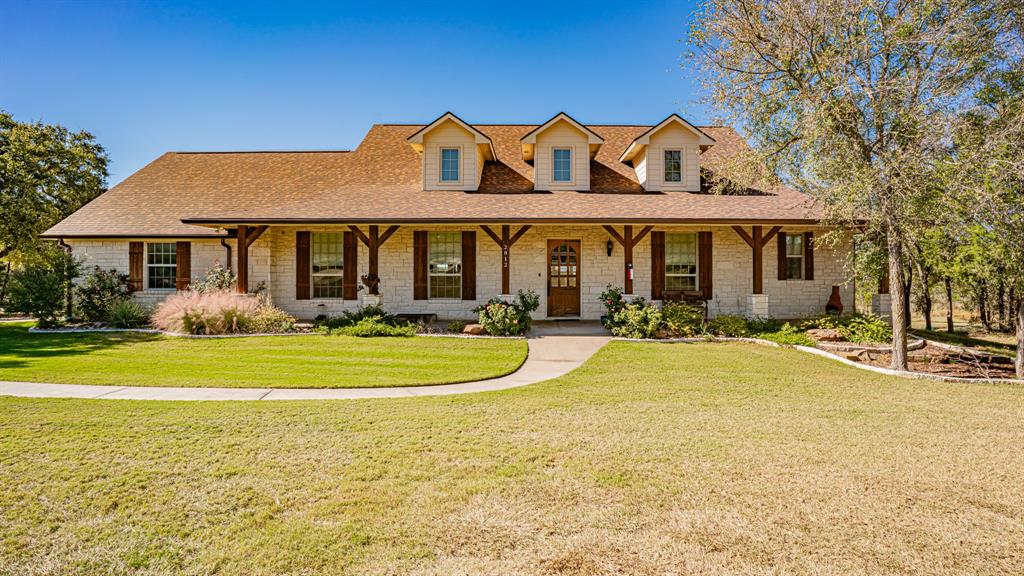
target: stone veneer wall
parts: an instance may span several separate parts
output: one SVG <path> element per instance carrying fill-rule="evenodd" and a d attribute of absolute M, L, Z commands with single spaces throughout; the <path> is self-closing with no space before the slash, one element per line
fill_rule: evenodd
<path fill-rule="evenodd" d="M 419 226 L 402 226 L 380 250 L 381 291 L 385 308 L 396 313 L 435 313 L 441 318 L 473 319 L 472 309 L 500 292 L 500 252 L 497 246 L 478 226 Z M 609 235 L 599 226 L 533 226 L 511 249 L 511 291 L 533 289 L 542 299 L 536 318 L 546 318 L 546 289 L 547 240 L 559 238 L 581 240 L 582 258 L 580 264 L 582 318 L 597 319 L 604 310 L 597 298 L 607 285 L 623 286 L 623 250 L 616 242 L 610 258 L 605 250 Z M 412 234 L 414 230 L 470 230 L 477 230 L 477 299 L 473 301 L 449 300 L 412 300 Z M 853 242 L 847 237 L 833 247 L 820 244 L 815 248 L 815 280 L 777 281 L 775 239 L 764 248 L 764 285 L 771 317 L 794 318 L 822 313 L 832 285 L 841 285 L 841 299 L 849 312 L 853 307 L 853 285 L 847 282 L 844 267 Z M 264 280 L 276 304 L 301 319 L 359 308 L 361 300 L 316 299 L 295 301 L 295 231 L 344 231 L 338 227 L 272 227 L 250 247 L 250 288 Z M 713 231 L 714 297 L 710 304 L 710 315 L 744 314 L 752 287 L 752 250 L 729 226 L 655 227 L 666 232 Z M 69 240 L 75 254 L 85 259 L 86 264 L 128 270 L 128 240 Z M 218 240 L 192 240 L 192 276 L 199 279 L 216 261 L 224 262 L 225 252 Z M 650 298 L 650 235 L 634 248 L 634 295 Z M 170 292 L 146 290 L 136 296 L 152 305 Z M 358 276 L 367 273 L 367 247 L 358 243 Z M 807 227 L 784 227 L 786 233 L 802 233 Z M 635 224 L 634 234 L 643 227 Z"/>

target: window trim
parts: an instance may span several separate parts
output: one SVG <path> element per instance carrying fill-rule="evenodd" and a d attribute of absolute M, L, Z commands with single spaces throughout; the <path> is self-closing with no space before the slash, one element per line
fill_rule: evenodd
<path fill-rule="evenodd" d="M 344 232 L 335 232 L 323 230 L 321 231 L 311 231 L 309 243 L 309 277 L 310 299 L 315 300 L 344 300 L 344 273 L 345 265 L 344 242 Z M 335 234 L 339 237 L 338 244 L 342 264 L 339 272 L 327 274 L 314 272 L 314 267 L 316 248 L 316 235 Z M 314 278 L 341 278 L 341 283 L 339 296 L 317 296 Z"/>
<path fill-rule="evenodd" d="M 147 242 L 145 244 L 145 276 L 144 283 L 146 291 L 164 292 L 177 290 L 176 280 L 177 278 L 177 246 L 176 242 Z M 155 245 L 165 245 L 173 247 L 171 251 L 175 258 L 175 264 L 150 264 L 149 258 L 150 252 L 150 247 Z M 155 287 L 151 286 L 151 278 L 150 267 L 166 268 L 170 268 L 173 272 L 171 276 L 172 285 L 168 287 Z"/>
<path fill-rule="evenodd" d="M 803 233 L 797 234 L 787 234 L 785 238 L 786 240 L 786 250 L 785 259 L 786 263 L 785 274 L 785 280 L 803 280 L 805 275 L 805 270 L 806 248 Z M 791 237 L 799 239 L 800 250 L 798 254 L 791 255 L 789 252 L 789 245 Z M 791 259 L 800 261 L 799 272 L 799 276 L 791 276 L 789 262 Z"/>
<path fill-rule="evenodd" d="M 664 291 L 669 293 L 669 278 L 684 278 L 693 277 L 694 281 L 694 287 L 692 291 L 698 291 L 701 289 L 700 280 L 700 238 L 698 232 L 668 232 L 665 234 L 664 249 Z M 682 235 L 689 235 L 693 237 L 694 257 L 694 270 L 693 274 L 671 274 L 668 272 L 669 260 L 669 248 L 672 236 L 680 236 Z"/>
<path fill-rule="evenodd" d="M 685 173 L 684 162 L 685 154 L 682 148 L 667 147 L 661 149 L 662 153 L 662 182 L 667 185 L 674 186 L 680 186 L 684 184 L 684 177 Z M 668 175 L 666 155 L 671 152 L 679 152 L 679 180 L 668 180 Z"/>
<path fill-rule="evenodd" d="M 463 284 L 462 279 L 464 271 L 462 257 L 462 231 L 437 230 L 427 232 L 427 299 L 437 301 L 461 301 L 463 293 Z M 453 245 L 456 246 L 456 253 L 458 261 L 459 273 L 434 273 L 431 269 L 431 247 L 434 243 L 432 237 L 440 234 L 449 234 L 455 236 L 457 240 Z M 439 277 L 457 277 L 459 280 L 457 284 L 458 294 L 454 296 L 434 296 L 432 291 L 434 284 L 434 276 Z"/>
<path fill-rule="evenodd" d="M 463 181 L 463 173 L 462 169 L 464 156 L 462 145 L 440 145 L 438 148 L 438 172 L 437 179 L 439 184 L 444 185 L 450 185 L 452 184 L 461 185 Z M 444 152 L 447 150 L 454 150 L 458 153 L 456 170 L 457 174 L 457 179 L 453 180 L 446 180 L 444 177 Z"/>
<path fill-rule="evenodd" d="M 575 172 L 574 168 L 575 156 L 575 146 L 569 145 L 552 145 L 550 157 L 550 181 L 552 185 L 575 185 Z M 561 150 L 565 150 L 569 152 L 569 180 L 556 180 L 555 175 L 555 152 Z"/>

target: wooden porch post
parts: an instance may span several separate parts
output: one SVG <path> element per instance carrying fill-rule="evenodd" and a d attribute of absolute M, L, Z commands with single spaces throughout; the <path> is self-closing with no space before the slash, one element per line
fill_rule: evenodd
<path fill-rule="evenodd" d="M 755 224 L 752 228 L 752 235 L 747 233 L 745 229 L 739 226 L 733 226 L 734 231 L 751 247 L 753 258 L 752 272 L 753 276 L 753 294 L 763 294 L 763 247 L 781 230 L 781 226 L 775 226 L 770 229 L 767 234 L 762 235 L 762 227 Z"/>
<path fill-rule="evenodd" d="M 236 291 L 241 294 L 248 294 L 248 247 L 247 238 L 249 229 L 247 225 L 239 225 L 237 232 L 237 266 Z"/>
<path fill-rule="evenodd" d="M 356 234 L 359 239 L 368 249 L 369 254 L 368 261 L 368 274 L 379 277 L 379 249 L 400 227 L 396 225 L 391 226 L 381 235 L 378 225 L 370 225 L 368 235 L 356 226 L 350 224 L 349 229 Z"/>
<path fill-rule="evenodd" d="M 653 228 L 653 226 L 646 226 L 634 237 L 632 225 L 625 225 L 623 235 L 619 235 L 617 231 L 610 225 L 604 225 L 603 227 L 622 247 L 624 251 L 624 294 L 633 294 L 633 279 L 630 273 L 633 262 L 633 249 Z"/>
<path fill-rule="evenodd" d="M 510 236 L 511 231 L 509 225 L 502 225 L 500 238 L 489 226 L 481 225 L 481 229 L 501 248 L 501 288 L 502 294 L 510 294 L 510 248 L 530 229 L 531 225 L 523 225 L 515 234 Z"/>

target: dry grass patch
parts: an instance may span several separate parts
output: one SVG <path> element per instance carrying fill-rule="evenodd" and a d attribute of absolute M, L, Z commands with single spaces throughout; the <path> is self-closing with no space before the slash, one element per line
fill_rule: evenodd
<path fill-rule="evenodd" d="M 579 370 L 555 381 L 504 392 L 455 397 L 335 402 L 199 403 L 0 399 L 0 574 L 651 574 L 716 573 L 765 574 L 999 574 L 1024 572 L 1024 388 L 912 381 L 875 375 L 797 352 L 742 344 L 642 344 L 614 342 Z"/>

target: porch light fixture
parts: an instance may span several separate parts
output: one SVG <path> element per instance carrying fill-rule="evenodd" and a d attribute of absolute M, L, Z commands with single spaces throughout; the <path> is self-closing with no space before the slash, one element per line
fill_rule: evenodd
<path fill-rule="evenodd" d="M 612 239 L 608 239 L 606 245 L 607 254 L 610 258 L 612 256 L 613 250 L 614 245 Z"/>

